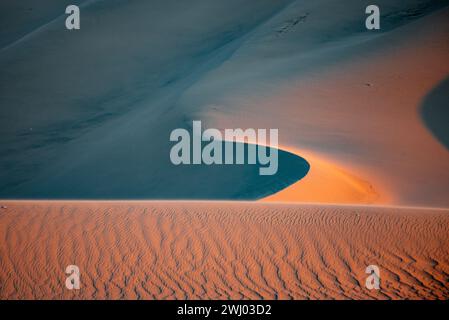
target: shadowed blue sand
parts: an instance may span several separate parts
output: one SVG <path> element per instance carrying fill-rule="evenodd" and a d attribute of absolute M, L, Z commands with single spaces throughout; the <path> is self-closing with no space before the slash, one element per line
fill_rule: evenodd
<path fill-rule="evenodd" d="M 436 138 L 449 150 L 449 78 L 447 78 L 432 90 L 424 99 L 421 109 L 421 114 L 424 122 Z"/>
<path fill-rule="evenodd" d="M 119 167 L 128 165 L 123 163 L 94 163 L 48 177 L 48 179 L 28 182 L 15 188 L 3 188 L 0 192 L 0 198 L 39 199 L 195 199 L 218 200 L 256 200 L 279 191 L 304 177 L 309 170 L 310 166 L 306 160 L 289 152 L 278 150 L 278 172 L 273 175 L 259 175 L 260 164 L 207 165 L 173 165 L 170 160 L 168 154 L 164 155 L 167 160 L 158 168 L 159 174 L 155 176 L 147 175 L 143 172 L 135 171 L 135 176 L 123 175 Z M 223 151 L 225 145 L 231 142 L 223 143 Z M 237 142 L 232 147 L 236 149 Z M 245 155 L 248 149 L 245 145 Z"/>

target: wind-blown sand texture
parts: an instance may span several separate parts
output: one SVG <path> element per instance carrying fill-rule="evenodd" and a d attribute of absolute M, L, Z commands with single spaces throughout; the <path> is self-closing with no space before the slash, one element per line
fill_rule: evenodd
<path fill-rule="evenodd" d="M 0 206 L 0 238 L 0 298 L 134 299 L 215 298 L 226 299 L 295 298 L 449 299 L 449 208 L 449 200 L 449 114 L 447 110 L 449 75 L 449 0 L 375 0 L 381 9 L 381 31 L 367 31 L 364 25 L 366 1 L 241 0 L 77 1 L 81 8 L 81 29 L 73 32 L 64 29 L 64 8 L 71 0 L 1 0 L 0 11 Z M 279 130 L 280 168 L 276 176 L 261 177 L 255 167 L 174 166 L 169 160 L 171 131 L 177 128 L 190 129 L 193 120 L 200 120 L 205 128 L 271 128 Z M 82 290 L 70 291 L 65 288 L 65 266 L 73 264 L 80 266 Z M 381 290 L 365 289 L 365 267 L 378 264 L 381 272 Z M 257 199 L 261 202 L 187 202 L 192 199 L 209 200 Z M 155 202 L 100 202 L 95 199 L 151 199 Z M 46 199 L 92 199 L 96 201 L 50 201 Z M 160 202 L 161 198 L 183 202 Z M 18 199 L 45 199 L 40 201 L 22 201 Z"/>
<path fill-rule="evenodd" d="M 82 28 L 70 33 L 64 27 L 64 1 L 3 0 L 0 4 L 0 167 L 0 198 L 29 199 L 260 199 L 274 193 L 267 201 L 358 203 L 449 207 L 449 153 L 444 144 L 447 139 L 445 104 L 448 91 L 440 88 L 448 76 L 449 0 L 379 0 L 375 3 L 381 8 L 381 31 L 367 31 L 364 25 L 366 2 L 358 0 L 336 1 L 239 0 L 149 1 L 116 2 L 82 1 Z M 293 152 L 310 164 L 310 172 L 303 178 L 293 167 L 287 179 L 285 174 L 266 189 L 257 179 L 250 179 L 247 170 L 230 170 L 213 176 L 201 166 L 183 171 L 169 163 L 170 133 L 175 128 L 189 128 L 193 120 L 200 120 L 207 128 L 278 128 L 280 149 Z M 242 188 L 237 188 L 231 182 L 242 182 Z"/>
<path fill-rule="evenodd" d="M 30 202 L 6 202 L 7 208 L 0 211 L 0 295 L 1 299 L 34 298 L 79 299 L 83 298 L 108 299 L 261 299 L 345 299 L 349 298 L 388 299 L 449 299 L 449 240 L 447 233 L 449 226 L 449 210 L 347 206 L 300 205 L 215 202 Z M 79 265 L 81 275 L 81 290 L 71 292 L 65 288 L 65 267 L 71 264 Z M 365 289 L 365 268 L 372 263 L 380 267 L 381 287 L 379 291 Z"/>

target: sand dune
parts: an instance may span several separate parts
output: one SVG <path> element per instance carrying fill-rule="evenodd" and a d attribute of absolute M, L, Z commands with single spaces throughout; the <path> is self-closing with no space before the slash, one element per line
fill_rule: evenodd
<path fill-rule="evenodd" d="M 282 8 L 288 1 L 195 0 L 188 3 L 174 0 L 162 1 L 82 1 L 83 26 L 76 32 L 68 32 L 64 26 L 64 2 L 46 0 L 39 3 L 39 10 L 26 11 L 29 1 L 18 6 L 17 1 L 0 1 L 0 18 L 8 27 L 6 31 L 1 31 L 7 42 L 0 52 L 0 170 L 0 198 L 87 198 L 91 199 L 138 198 L 142 199 L 205 198 L 233 198 L 232 194 L 217 183 L 207 183 L 210 173 L 191 168 L 183 173 L 169 161 L 171 131 L 177 128 L 188 128 L 190 113 L 177 107 L 178 97 L 204 73 L 220 64 L 238 45 L 235 41 Z M 221 183 L 244 181 L 248 171 L 222 174 Z M 19 26 L 12 22 L 12 17 L 29 22 Z M 197 182 L 193 187 L 186 185 L 186 181 Z M 259 197 L 267 194 L 265 189 Z M 200 191 L 192 195 L 194 189 Z"/>
<path fill-rule="evenodd" d="M 261 199 L 261 201 L 268 202 L 303 202 L 326 203 L 348 203 L 352 204 L 363 203 L 378 203 L 392 201 L 388 197 L 385 189 L 381 189 L 382 196 L 371 183 L 356 176 L 335 163 L 321 155 L 317 155 L 312 152 L 303 150 L 299 151 L 285 146 L 283 150 L 288 150 L 295 154 L 301 154 L 313 164 L 306 176 L 302 179 L 278 192 Z"/>
<path fill-rule="evenodd" d="M 444 88 L 438 86 L 448 75 L 448 1 L 416 0 L 380 0 L 376 3 L 382 8 L 382 30 L 369 33 L 364 27 L 366 2 L 357 0 L 339 1 L 320 0 L 312 1 L 224 1 L 198 0 L 188 3 L 176 1 L 138 1 L 110 4 L 103 1 L 82 1 L 83 27 L 75 33 L 64 30 L 62 9 L 66 2 L 42 1 L 38 6 L 9 0 L 1 2 L 0 19 L 7 27 L 2 33 L 0 56 L 0 198 L 82 199 L 242 199 L 248 190 L 256 199 L 279 191 L 279 187 L 260 188 L 260 184 L 250 181 L 240 193 L 219 185 L 247 179 L 247 171 L 227 172 L 211 179 L 208 171 L 178 170 L 167 160 L 170 148 L 169 135 L 174 128 L 187 128 L 191 120 L 202 120 L 209 128 L 278 128 L 281 149 L 293 150 L 310 164 L 311 171 L 303 180 L 266 200 L 301 202 L 364 203 L 449 207 L 449 151 L 439 142 L 446 141 L 445 120 L 433 102 L 447 100 Z M 276 183 L 284 188 L 303 176 L 293 170 L 289 178 L 282 177 Z M 432 106 L 425 108 L 425 124 L 419 115 L 423 102 Z M 433 117 L 443 121 L 434 125 Z"/>
<path fill-rule="evenodd" d="M 42 298 L 151 299 L 202 299 L 209 298 L 258 299 L 263 298 L 286 299 L 343 299 L 350 298 L 389 299 L 409 298 L 449 299 L 449 240 L 447 236 L 449 225 L 449 210 L 398 208 L 372 208 L 352 206 L 329 206 L 212 202 L 207 203 L 183 202 L 25 202 L 1 202 L 8 207 L 0 210 L 0 298 L 5 299 Z M 81 274 L 81 288 L 78 292 L 65 289 L 65 267 L 70 264 L 78 264 Z M 381 280 L 380 291 L 365 289 L 365 268 L 370 264 L 379 265 Z"/>
<path fill-rule="evenodd" d="M 449 0 L 377 0 L 382 16 L 381 31 L 367 31 L 364 27 L 366 1 L 239 0 L 149 1 L 74 1 L 82 6 L 82 28 L 74 33 L 65 29 L 63 10 L 68 1 L 0 1 L 0 199 L 261 199 L 266 202 L 240 202 L 26 201 L 0 200 L 0 299 L 349 299 L 449 299 L 449 133 L 447 128 Z M 256 168 L 176 167 L 169 160 L 171 131 L 177 128 L 189 129 L 193 120 L 201 120 L 207 128 L 279 128 L 280 174 L 270 178 L 260 177 Z M 71 291 L 65 288 L 66 265 L 78 265 L 81 272 L 81 290 Z M 365 288 L 367 265 L 378 265 L 381 275 L 380 291 Z M 391 205 L 382 207 L 361 204 Z"/>
<path fill-rule="evenodd" d="M 280 143 L 286 150 L 294 150 L 311 164 L 310 174 L 298 183 L 272 197 L 279 201 L 310 201 L 352 203 L 368 203 L 449 207 L 449 153 L 444 144 L 447 139 L 447 114 L 444 110 L 449 96 L 444 84 L 449 74 L 448 54 L 449 50 L 449 9 L 445 8 L 383 33 L 352 33 L 322 42 L 316 40 L 336 32 L 334 28 L 352 25 L 352 5 L 346 17 L 329 17 L 334 23 L 323 25 L 323 14 L 314 11 L 319 4 L 301 2 L 285 10 L 258 28 L 230 59 L 198 81 L 183 97 L 186 105 L 194 103 L 205 107 L 197 112 L 209 126 L 223 128 L 234 126 L 279 127 Z M 310 13 L 305 21 L 281 37 L 268 37 L 278 23 L 305 12 Z M 426 124 L 420 116 L 424 103 L 425 109 Z M 254 57 L 261 57 L 263 64 L 255 62 Z M 341 8 L 342 2 L 335 2 L 336 10 Z M 232 86 L 237 80 L 242 86 Z M 216 106 L 215 110 L 209 110 L 210 105 Z M 294 42 L 300 38 L 302 43 Z"/>

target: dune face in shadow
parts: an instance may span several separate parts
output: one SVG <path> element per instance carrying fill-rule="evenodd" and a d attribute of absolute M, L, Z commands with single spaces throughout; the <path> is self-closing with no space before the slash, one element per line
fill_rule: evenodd
<path fill-rule="evenodd" d="M 185 164 L 175 165 L 171 163 L 167 150 L 162 150 L 157 158 L 147 162 L 145 167 L 136 167 L 117 158 L 103 163 L 92 161 L 80 164 L 74 159 L 69 163 L 65 163 L 63 169 L 55 170 L 54 174 L 44 179 L 32 179 L 28 182 L 15 188 L 8 188 L 8 181 L 3 181 L 3 187 L 0 191 L 0 198 L 21 199 L 157 199 L 256 200 L 277 192 L 296 182 L 306 175 L 310 167 L 306 160 L 290 152 L 278 150 L 278 171 L 273 175 L 260 175 L 259 169 L 269 165 L 247 164 L 247 144 L 243 147 L 245 151 L 245 164 L 235 164 L 236 148 L 242 143 L 232 143 L 234 151 L 234 164 Z M 267 148 L 266 153 L 271 154 L 275 151 L 271 148 Z M 224 149 L 232 142 L 226 142 L 222 144 Z M 152 174 L 155 170 L 159 174 Z M 224 152 L 222 157 L 224 162 Z"/>
<path fill-rule="evenodd" d="M 421 114 L 424 122 L 436 138 L 449 150 L 449 125 L 448 127 L 449 119 L 449 78 L 447 78 L 443 81 L 428 94 L 424 100 L 421 110 Z"/>

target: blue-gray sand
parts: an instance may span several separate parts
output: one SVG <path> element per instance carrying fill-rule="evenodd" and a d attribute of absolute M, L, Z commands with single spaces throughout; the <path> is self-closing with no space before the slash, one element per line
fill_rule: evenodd
<path fill-rule="evenodd" d="M 436 86 L 424 99 L 421 109 L 421 114 L 424 121 L 427 126 L 438 140 L 449 150 L 449 78 L 447 78 Z"/>
<path fill-rule="evenodd" d="M 294 154 L 280 150 L 278 152 L 278 172 L 273 175 L 260 175 L 260 164 L 240 164 L 235 164 L 236 147 L 239 143 L 224 142 L 223 151 L 227 144 L 232 144 L 234 151 L 234 164 L 224 164 L 224 153 L 223 164 L 185 164 L 173 165 L 168 157 L 169 149 L 161 150 L 163 157 L 152 158 L 143 150 L 138 157 L 127 159 L 127 148 L 120 148 L 110 154 L 111 160 L 103 163 L 91 162 L 82 162 L 63 173 L 36 179 L 17 185 L 6 185 L 0 192 L 0 198 L 39 199 L 161 199 L 178 200 L 182 199 L 235 200 L 256 200 L 277 192 L 304 177 L 307 173 L 310 167 L 306 160 Z M 154 167 L 168 174 L 146 174 Z M 266 154 L 272 153 L 274 149 L 268 148 Z M 120 165 L 122 160 L 127 161 L 126 166 Z M 246 160 L 248 147 L 244 146 Z"/>
<path fill-rule="evenodd" d="M 238 105 L 214 107 L 210 102 L 237 92 L 263 94 L 291 76 L 304 74 L 305 70 L 336 64 L 341 59 L 351 59 L 342 49 L 349 43 L 363 42 L 378 37 L 379 33 L 367 33 L 364 28 L 365 8 L 371 1 L 350 0 L 346 1 L 258 0 L 125 1 L 1 0 L 0 9 L 0 198 L 88 198 L 257 199 L 280 190 L 304 177 L 309 168 L 306 159 L 280 151 L 279 173 L 269 178 L 257 175 L 258 166 L 176 167 L 168 163 L 170 131 L 194 120 L 201 120 L 207 127 L 209 116 L 215 112 L 219 117 L 238 109 Z M 409 0 L 379 0 L 375 3 L 382 7 L 383 27 L 380 33 L 397 28 L 438 8 L 447 5 L 449 1 Z M 265 48 L 263 55 L 252 57 L 249 72 L 237 72 L 212 88 L 202 85 L 200 91 L 194 88 L 209 74 L 237 55 L 244 55 L 250 51 L 237 51 L 247 43 Z M 65 7 L 69 4 L 79 4 L 81 9 L 81 30 L 65 29 Z M 301 31 L 308 23 L 311 13 L 320 15 L 320 23 L 310 33 Z M 265 57 L 277 57 L 274 64 L 265 64 Z M 272 40 L 283 36 L 282 45 L 272 45 Z M 283 28 L 273 28 L 281 21 Z M 320 55 L 310 50 L 319 48 Z M 282 132 L 278 133 L 282 145 Z M 270 83 L 262 87 L 258 83 Z"/>

